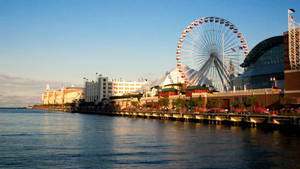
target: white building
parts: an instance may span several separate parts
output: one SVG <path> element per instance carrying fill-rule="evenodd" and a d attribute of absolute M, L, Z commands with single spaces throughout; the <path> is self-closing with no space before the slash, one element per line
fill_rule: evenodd
<path fill-rule="evenodd" d="M 148 82 L 144 81 L 126 81 L 122 80 L 124 81 L 113 81 L 112 84 L 113 89 L 112 91 L 112 95 L 115 96 L 120 96 L 125 94 L 132 93 L 136 92 L 138 90 Z"/>
<path fill-rule="evenodd" d="M 125 94 L 134 93 L 147 83 L 146 81 L 119 81 L 113 80 L 115 81 L 109 81 L 108 77 L 98 76 L 98 77 L 97 81 L 88 81 L 88 79 L 85 83 L 84 96 L 84 100 L 87 102 L 93 102 L 97 104 L 97 103 L 101 102 L 104 98 L 108 99 L 112 96 L 121 96 Z"/>
<path fill-rule="evenodd" d="M 84 98 L 86 102 L 95 102 L 96 104 L 100 102 L 104 99 L 109 99 L 110 96 L 112 96 L 112 82 L 110 82 L 108 81 L 108 77 L 99 76 L 96 82 L 94 81 L 86 81 L 85 83 Z"/>

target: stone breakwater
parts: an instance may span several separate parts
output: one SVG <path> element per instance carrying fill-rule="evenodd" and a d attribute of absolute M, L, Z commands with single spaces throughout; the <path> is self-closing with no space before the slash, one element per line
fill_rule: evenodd
<path fill-rule="evenodd" d="M 55 106 L 50 106 L 40 105 L 36 105 L 31 108 L 33 109 L 43 110 L 50 111 L 58 111 L 67 112 L 71 112 L 71 106 L 61 106 L 63 105 Z"/>

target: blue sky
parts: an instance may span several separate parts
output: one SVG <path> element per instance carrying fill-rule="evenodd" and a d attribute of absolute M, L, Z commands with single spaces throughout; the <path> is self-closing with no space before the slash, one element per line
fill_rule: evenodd
<path fill-rule="evenodd" d="M 176 66 L 175 54 L 177 41 L 184 28 L 195 19 L 207 16 L 217 16 L 227 19 L 237 26 L 247 40 L 250 49 L 262 40 L 275 35 L 280 35 L 287 30 L 287 9 L 292 8 L 296 9 L 295 18 L 300 23 L 300 0 L 251 0 L 247 1 L 235 0 L 217 0 L 213 1 L 191 0 L 184 1 L 180 0 L 113 0 L 109 1 L 93 0 L 0 0 L 0 74 L 14 77 L 45 81 L 61 81 L 69 83 L 82 84 L 84 76 L 90 79 L 95 78 L 95 73 L 98 72 L 113 78 L 122 78 L 128 80 L 135 80 L 141 76 L 154 78 Z"/>

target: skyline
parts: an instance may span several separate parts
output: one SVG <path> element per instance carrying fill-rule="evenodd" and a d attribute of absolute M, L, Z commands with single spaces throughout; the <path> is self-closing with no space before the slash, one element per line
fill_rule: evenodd
<path fill-rule="evenodd" d="M 136 80 L 141 77 L 153 79 L 176 66 L 176 45 L 180 35 L 186 26 L 198 18 L 209 16 L 217 16 L 227 19 L 237 26 L 246 39 L 250 50 L 261 41 L 270 37 L 280 35 L 287 30 L 287 8 L 295 9 L 295 19 L 298 23 L 300 19 L 300 12 L 298 8 L 300 2 L 295 0 L 285 1 L 253 1 L 249 2 L 233 1 L 217 1 L 213 2 L 193 1 L 184 2 L 178 1 L 112 1 L 108 2 L 104 1 L 16 1 L 0 0 L 0 75 L 26 79 L 33 81 L 55 81 L 68 84 L 83 84 L 83 77 L 90 79 L 95 79 L 95 72 L 111 78 L 122 78 L 126 80 Z M 7 96 L 13 97 L 9 92 L 1 92 L 0 97 L 2 101 Z M 15 90 L 12 83 L 6 90 Z M 13 96 L 17 95 L 22 93 L 15 92 Z M 43 91 L 44 87 L 38 90 Z M 4 82 L 3 77 L 0 82 Z"/>

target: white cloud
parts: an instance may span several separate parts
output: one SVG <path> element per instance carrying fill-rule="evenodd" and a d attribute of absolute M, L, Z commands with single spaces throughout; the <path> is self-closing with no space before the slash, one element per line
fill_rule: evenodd
<path fill-rule="evenodd" d="M 0 74 L 0 107 L 21 107 L 36 104 L 40 104 L 41 102 L 42 93 L 43 93 L 45 89 L 47 84 L 49 84 L 51 88 L 57 90 L 63 87 L 67 87 L 71 85 L 70 83 L 61 82 L 45 81 L 24 78 L 11 76 L 10 75 Z"/>

